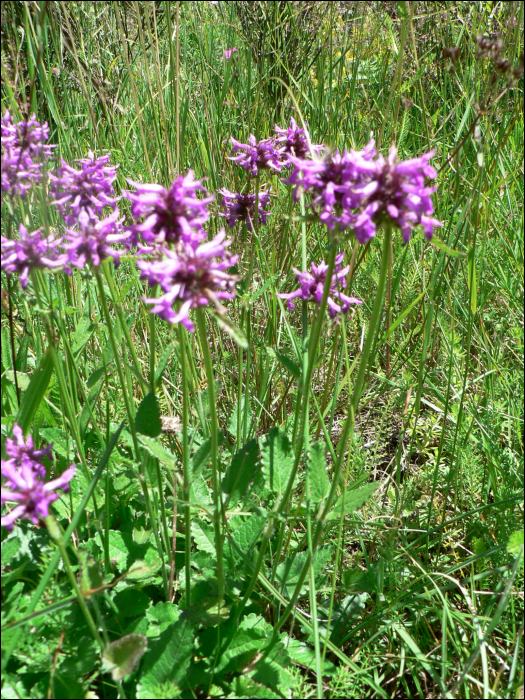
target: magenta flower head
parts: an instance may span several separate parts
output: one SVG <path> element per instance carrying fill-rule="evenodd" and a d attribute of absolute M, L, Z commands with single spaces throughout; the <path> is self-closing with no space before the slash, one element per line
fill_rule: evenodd
<path fill-rule="evenodd" d="M 65 238 L 69 242 L 64 245 L 66 271 L 70 272 L 70 267 L 84 268 L 86 264 L 97 268 L 105 258 L 112 257 L 116 266 L 118 266 L 122 252 L 111 247 L 116 244 L 126 244 L 131 234 L 121 228 L 122 219 L 119 219 L 119 212 L 116 208 L 109 216 L 103 219 L 91 218 L 85 209 L 79 213 L 78 226 L 75 230 L 67 229 Z"/>
<path fill-rule="evenodd" d="M 75 472 L 75 465 L 71 465 L 58 478 L 51 481 L 45 482 L 46 470 L 40 459 L 45 455 L 51 458 L 50 445 L 42 450 L 35 451 L 31 435 L 25 442 L 20 427 L 15 424 L 14 432 L 15 440 L 6 440 L 6 451 L 10 459 L 1 461 L 1 473 L 6 480 L 1 490 L 1 505 L 8 501 L 16 503 L 12 511 L 1 518 L 1 525 L 11 530 L 17 518 L 27 518 L 36 524 L 40 519 L 49 516 L 49 505 L 61 495 L 55 492 L 60 488 L 65 494 L 69 489 L 71 480 Z"/>
<path fill-rule="evenodd" d="M 45 144 L 49 137 L 49 128 L 46 122 L 42 126 L 36 120 L 34 115 L 27 121 L 20 121 L 14 125 L 9 111 L 6 111 L 1 120 L 1 180 L 2 194 L 7 194 L 24 198 L 33 185 L 38 184 L 42 177 L 42 166 L 45 160 L 51 156 L 53 146 Z"/>
<path fill-rule="evenodd" d="M 132 226 L 133 244 L 138 242 L 139 233 L 147 244 L 176 244 L 180 241 L 191 244 L 195 247 L 205 236 L 203 225 L 208 219 L 207 205 L 215 199 L 212 195 L 199 199 L 196 192 L 207 192 L 200 182 L 194 179 L 193 173 L 190 169 L 185 176 L 179 175 L 168 189 L 156 184 L 143 184 L 127 181 L 136 188 L 135 192 L 125 191 L 125 196 L 132 202 L 131 211 L 135 220 L 146 217 L 144 221 Z"/>
<path fill-rule="evenodd" d="M 202 244 L 196 248 L 190 243 L 180 242 L 175 250 L 165 250 L 166 257 L 160 261 L 150 261 L 139 260 L 137 264 L 142 273 L 141 278 L 146 279 L 151 286 L 159 284 L 164 293 L 158 298 L 144 298 L 145 303 L 153 305 L 150 311 L 172 324 L 180 322 L 192 333 L 195 329 L 188 315 L 189 311 L 212 302 L 220 313 L 225 312 L 219 300 L 232 298 L 236 295 L 234 289 L 237 278 L 226 271 L 237 262 L 238 256 L 230 256 L 226 250 L 230 243 L 225 237 L 225 233 L 222 229 L 215 238 Z M 181 303 L 177 311 L 172 308 L 175 303 Z"/>
<path fill-rule="evenodd" d="M 428 240 L 432 239 L 434 228 L 442 226 L 441 222 L 432 217 L 433 207 L 430 195 L 437 189 L 425 186 L 425 178 L 437 178 L 437 172 L 428 162 L 433 155 L 434 151 L 425 154 L 418 158 L 397 162 L 397 148 L 392 144 L 387 160 L 380 154 L 373 163 L 373 169 L 370 171 L 370 163 L 356 163 L 356 168 L 366 170 L 364 182 L 355 190 L 361 198 L 360 212 L 355 221 L 355 236 L 360 243 L 365 243 L 374 236 L 378 225 L 389 222 L 400 229 L 405 243 L 410 240 L 413 227 L 419 224 L 423 226 L 424 233 Z"/>
<path fill-rule="evenodd" d="M 282 167 L 280 160 L 282 153 L 280 149 L 276 149 L 272 139 L 268 139 L 257 142 L 255 136 L 250 134 L 248 144 L 242 144 L 231 136 L 231 141 L 233 145 L 233 154 L 239 154 L 228 158 L 235 162 L 253 177 L 257 176 L 260 170 L 265 169 L 271 169 L 279 173 Z"/>
<path fill-rule="evenodd" d="M 7 455 L 10 459 L 8 461 L 13 467 L 20 469 L 22 465 L 27 463 L 32 464 L 35 471 L 43 478 L 45 477 L 45 468 L 41 462 L 42 459 L 45 455 L 52 463 L 53 457 L 51 450 L 53 443 L 44 448 L 39 450 L 35 450 L 32 436 L 28 435 L 27 441 L 24 437 L 22 429 L 16 422 L 13 427 L 13 432 L 14 438 L 6 438 L 5 445 L 5 450 Z"/>
<path fill-rule="evenodd" d="M 46 268 L 55 269 L 62 266 L 64 261 L 62 256 L 58 254 L 58 247 L 61 243 L 61 239 L 56 240 L 53 236 L 43 237 L 39 229 L 29 233 L 24 225 L 20 223 L 19 230 L 19 239 L 9 239 L 1 236 L 1 268 L 10 277 L 14 272 L 19 273 L 21 285 L 23 289 L 27 288 L 29 272 L 34 268 Z"/>
<path fill-rule="evenodd" d="M 275 138 L 276 143 L 281 149 L 286 161 L 288 161 L 288 154 L 301 159 L 306 159 L 310 154 L 310 138 L 307 129 L 303 129 L 298 126 L 293 117 L 290 118 L 290 127 L 283 129 L 276 125 L 274 128 L 277 134 Z M 311 147 L 314 154 L 322 151 L 323 145 L 314 145 Z"/>
<path fill-rule="evenodd" d="M 230 49 L 225 49 L 223 55 L 223 60 L 229 60 L 232 56 L 233 54 L 237 52 L 237 47 L 233 47 Z"/>
<path fill-rule="evenodd" d="M 255 208 L 256 194 L 243 194 L 233 193 L 226 189 L 222 189 L 218 192 L 223 196 L 222 205 L 225 209 L 225 213 L 221 213 L 220 216 L 226 217 L 231 229 L 237 221 L 245 221 L 248 230 L 252 230 L 252 223 L 255 218 Z M 258 225 L 265 224 L 269 213 L 266 209 L 270 200 L 270 191 L 259 191 L 258 218 Z"/>
<path fill-rule="evenodd" d="M 315 301 L 320 307 L 322 299 L 325 282 L 328 269 L 328 265 L 322 261 L 317 265 L 311 262 L 311 271 L 301 272 L 293 268 L 300 287 L 292 293 L 276 295 L 287 300 L 287 305 L 290 310 L 294 309 L 293 299 L 300 298 L 306 301 Z M 337 313 L 346 313 L 352 304 L 362 304 L 361 300 L 346 295 L 340 290 L 346 286 L 345 277 L 349 270 L 349 265 L 341 270 L 341 263 L 344 256 L 343 251 L 335 257 L 335 263 L 327 304 L 330 318 L 334 318 Z"/>
<path fill-rule="evenodd" d="M 362 196 L 358 191 L 359 187 L 367 178 L 365 165 L 375 156 L 375 149 L 368 147 L 359 153 L 345 151 L 341 154 L 337 150 L 329 154 L 322 160 L 305 160 L 289 155 L 289 160 L 294 168 L 289 178 L 283 182 L 295 185 L 294 194 L 294 200 L 298 199 L 302 191 L 309 191 L 312 196 L 311 207 L 328 229 L 334 229 L 336 223 L 343 230 L 355 222 L 356 216 L 353 211 L 360 203 Z M 360 169 L 356 168 L 356 161 L 359 161 Z M 368 169 L 372 170 L 371 162 Z"/>
<path fill-rule="evenodd" d="M 54 201 L 67 226 L 74 226 L 79 219 L 81 212 L 85 211 L 92 219 L 99 217 L 103 211 L 104 207 L 108 206 L 115 210 L 117 199 L 114 192 L 113 184 L 117 177 L 117 166 L 109 166 L 110 154 L 96 158 L 90 150 L 87 158 L 77 160 L 81 166 L 80 170 L 76 170 L 70 166 L 63 160 L 57 175 L 50 174 L 51 184 L 50 188 Z"/>

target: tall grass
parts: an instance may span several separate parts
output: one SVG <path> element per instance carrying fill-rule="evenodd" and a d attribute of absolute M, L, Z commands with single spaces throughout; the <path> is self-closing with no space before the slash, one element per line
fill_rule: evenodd
<path fill-rule="evenodd" d="M 246 173 L 229 160 L 231 139 L 266 138 L 292 117 L 307 122 L 312 141 L 338 149 L 363 148 L 372 132 L 383 154 L 394 141 L 403 160 L 434 149 L 437 170 L 436 216 L 445 223 L 433 245 L 419 233 L 404 247 L 398 231 L 383 231 L 364 247 L 342 235 L 350 292 L 365 301 L 355 312 L 332 322 L 322 308 L 303 305 L 290 312 L 277 294 L 294 288 L 293 269 L 336 257 L 324 225 L 305 214 L 305 200 L 296 203 L 280 177 L 265 170 L 255 187 L 272 186 L 271 214 L 265 226 L 232 228 L 232 251 L 239 255 L 237 297 L 226 305 L 229 321 L 201 308 L 195 316 L 196 332 L 174 329 L 149 312 L 141 298 L 154 295 L 141 280 L 131 254 L 116 269 L 106 261 L 92 272 L 52 275 L 36 271 L 26 292 L 2 273 L 2 445 L 16 422 L 39 443 L 54 441 L 56 476 L 72 462 L 79 465 L 69 493 L 53 504 L 55 524 L 46 529 L 21 520 L 11 534 L 2 529 L 3 691 L 7 697 L 515 697 L 523 686 L 523 77 L 509 83 L 489 59 L 476 56 L 476 36 L 501 37 L 511 71 L 523 57 L 522 3 L 147 3 L 23 2 L 2 6 L 2 113 L 49 122 L 56 162 L 107 153 L 119 164 L 118 191 L 130 189 L 125 179 L 167 185 L 191 168 L 213 194 L 221 187 L 238 192 L 246 186 Z M 2 235 L 13 239 L 19 223 L 60 234 L 64 226 L 43 185 L 26 201 L 2 203 Z M 212 238 L 224 224 L 217 195 L 207 229 Z M 223 50 L 238 48 L 227 61 Z"/>

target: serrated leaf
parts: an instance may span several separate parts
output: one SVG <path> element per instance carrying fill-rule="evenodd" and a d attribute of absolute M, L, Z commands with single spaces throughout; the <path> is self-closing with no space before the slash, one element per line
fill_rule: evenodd
<path fill-rule="evenodd" d="M 191 661 L 194 639 L 194 629 L 192 624 L 186 620 L 181 619 L 168 626 L 161 634 L 158 640 L 152 643 L 151 647 L 142 667 L 140 681 L 137 687 L 137 698 L 146 699 L 158 696 L 152 691 L 160 685 L 169 682 L 176 684 L 183 678 Z"/>
<path fill-rule="evenodd" d="M 276 571 L 276 580 L 280 585 L 280 589 L 290 598 L 300 578 L 302 570 L 308 559 L 308 552 L 304 551 L 288 558 L 279 564 Z M 317 549 L 312 560 L 313 567 L 316 577 L 324 573 L 325 568 L 333 553 L 333 546 L 324 546 Z M 307 590 L 307 578 L 301 588 L 301 595 L 305 594 Z"/>
<path fill-rule="evenodd" d="M 297 378 L 300 378 L 302 374 L 301 369 L 293 360 L 284 354 L 271 347 L 267 347 L 267 351 L 269 355 L 280 362 L 291 374 Z"/>
<path fill-rule="evenodd" d="M 112 678 L 115 682 L 121 680 L 132 673 L 137 667 L 140 660 L 147 649 L 148 643 L 147 637 L 141 634 L 129 634 L 113 642 L 103 651 L 102 656 L 103 667 L 106 672 L 111 672 Z"/>
<path fill-rule="evenodd" d="M 157 603 L 157 604 L 146 611 L 146 616 L 148 620 L 149 624 L 148 636 L 157 636 L 179 619 L 181 612 L 176 604 L 166 601 Z"/>
<path fill-rule="evenodd" d="M 304 643 L 285 634 L 282 638 L 285 648 L 293 662 L 309 669 L 314 672 L 316 671 L 316 663 L 315 650 Z M 325 659 L 323 666 L 323 675 L 332 676 L 337 674 L 338 668 L 330 661 Z"/>
<path fill-rule="evenodd" d="M 143 615 L 150 606 L 152 600 L 143 591 L 132 588 L 127 588 L 116 593 L 113 599 L 113 603 L 118 609 L 120 618 L 124 619 L 140 615 Z"/>
<path fill-rule="evenodd" d="M 253 548 L 259 540 L 267 520 L 265 516 L 252 515 L 247 517 L 243 520 L 238 516 L 230 520 L 231 534 L 231 539 L 237 546 L 245 556 L 249 556 Z M 230 548 L 231 552 L 235 559 L 239 559 L 241 556 L 236 547 L 232 544 Z"/>
<path fill-rule="evenodd" d="M 374 483 L 369 483 L 359 488 L 347 491 L 344 500 L 343 498 L 343 494 L 338 498 L 332 510 L 327 516 L 327 520 L 335 520 L 341 518 L 341 512 L 343 511 L 345 515 L 351 514 L 363 506 L 366 502 L 373 494 L 379 486 L 379 482 L 372 482 Z"/>
<path fill-rule="evenodd" d="M 215 555 L 216 553 L 214 533 L 211 527 L 209 527 L 197 520 L 194 520 L 191 524 L 192 535 L 198 548 L 202 551 Z"/>
<path fill-rule="evenodd" d="M 242 446 L 240 450 L 235 454 L 222 482 L 222 490 L 227 496 L 226 501 L 233 505 L 238 503 L 245 495 L 250 485 L 255 478 L 260 468 L 258 444 L 256 440 L 252 439 Z"/>
<path fill-rule="evenodd" d="M 175 458 L 156 438 L 145 435 L 139 435 L 138 438 L 141 444 L 152 456 L 156 458 L 165 466 L 172 470 L 174 469 L 175 463 Z"/>
<path fill-rule="evenodd" d="M 135 428 L 137 432 L 150 437 L 157 437 L 161 432 L 161 427 L 160 411 L 157 398 L 153 392 L 149 392 L 142 400 L 137 410 L 135 418 Z"/>
<path fill-rule="evenodd" d="M 266 483 L 269 488 L 280 495 L 284 492 L 293 466 L 294 458 L 291 442 L 285 433 L 281 431 L 278 427 L 273 427 L 263 441 L 261 451 L 263 471 L 266 478 Z"/>
<path fill-rule="evenodd" d="M 318 502 L 322 500 L 327 496 L 330 484 L 327 472 L 326 453 L 326 445 L 322 442 L 315 442 L 311 444 L 308 456 L 308 462 L 310 485 L 310 497 L 314 502 Z"/>

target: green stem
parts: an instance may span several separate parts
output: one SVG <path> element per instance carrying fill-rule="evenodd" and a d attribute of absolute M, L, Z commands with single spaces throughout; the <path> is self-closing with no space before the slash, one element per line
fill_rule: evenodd
<path fill-rule="evenodd" d="M 223 565 L 222 540 L 220 528 L 220 511 L 222 501 L 219 490 L 218 451 L 218 425 L 215 398 L 213 365 L 206 332 L 206 323 L 203 309 L 197 309 L 197 320 L 208 385 L 208 399 L 210 414 L 211 462 L 212 468 L 212 483 L 214 510 L 213 519 L 217 557 L 218 591 L 218 601 L 219 621 L 223 598 Z"/>
<path fill-rule="evenodd" d="M 185 558 L 186 606 L 189 607 L 191 600 L 190 592 L 191 574 L 191 522 L 189 490 L 190 490 L 191 479 L 188 442 L 188 408 L 189 404 L 186 359 L 186 345 L 184 331 L 182 324 L 178 324 L 178 331 L 180 350 L 182 386 L 182 440 L 183 462 L 183 495 L 185 526 Z"/>

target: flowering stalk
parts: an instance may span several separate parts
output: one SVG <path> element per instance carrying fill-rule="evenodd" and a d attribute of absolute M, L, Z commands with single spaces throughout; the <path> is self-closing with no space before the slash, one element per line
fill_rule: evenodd
<path fill-rule="evenodd" d="M 208 386 L 208 399 L 210 414 L 211 459 L 212 471 L 212 486 L 214 507 L 213 518 L 217 556 L 218 598 L 218 619 L 220 625 L 220 615 L 223 599 L 223 546 L 220 525 L 220 513 L 223 509 L 222 500 L 219 490 L 218 457 L 218 425 L 216 407 L 213 366 L 208 341 L 205 318 L 203 309 L 199 308 L 197 312 L 197 321 L 205 367 Z M 187 541 L 186 546 L 190 546 Z"/>
<path fill-rule="evenodd" d="M 181 362 L 182 396 L 182 441 L 183 463 L 183 496 L 185 527 L 185 579 L 186 607 L 190 607 L 191 601 L 190 589 L 191 583 L 191 549 L 189 545 L 191 541 L 191 517 L 189 495 L 191 480 L 190 465 L 188 443 L 188 407 L 189 403 L 186 360 L 186 341 L 182 325 L 178 323 L 178 333 L 180 350 Z"/>

